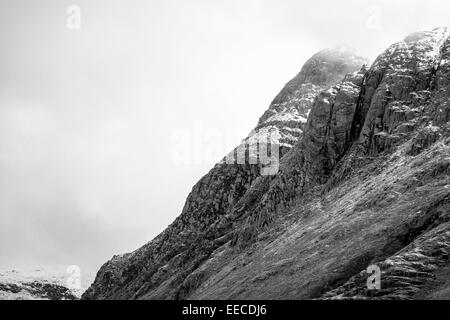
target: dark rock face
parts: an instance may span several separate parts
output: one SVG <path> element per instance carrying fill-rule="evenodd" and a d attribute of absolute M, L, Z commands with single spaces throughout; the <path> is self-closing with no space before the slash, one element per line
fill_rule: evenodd
<path fill-rule="evenodd" d="M 430 92 L 435 86 L 436 80 L 442 82 L 445 76 L 435 77 L 442 60 L 441 50 L 448 36 L 446 29 L 437 29 L 431 32 L 418 33 L 408 37 L 402 42 L 393 45 L 375 61 L 367 77 L 367 84 L 362 109 L 362 119 L 364 119 L 360 141 L 372 154 L 377 154 L 397 143 L 417 124 L 417 118 L 422 112 L 421 108 L 430 98 Z"/>
<path fill-rule="evenodd" d="M 284 147 L 278 173 L 272 176 L 261 175 L 261 166 L 246 162 L 242 164 L 218 163 L 193 189 L 180 216 L 170 227 L 148 244 L 132 253 L 115 257 L 101 268 L 94 283 L 84 295 L 84 299 L 187 299 L 266 298 L 271 299 L 334 298 L 416 298 L 437 268 L 447 267 L 450 250 L 448 245 L 450 202 L 450 47 L 449 32 L 443 28 L 411 35 L 382 53 L 369 69 L 361 68 L 364 60 L 342 51 L 323 51 L 307 62 L 300 73 L 286 85 L 259 121 L 257 129 L 265 129 L 248 137 L 244 144 L 272 127 L 279 131 L 277 144 Z M 382 290 L 375 293 L 366 288 L 366 268 L 374 263 L 382 269 Z M 294 129 L 300 134 L 287 136 Z M 305 125 L 299 117 L 307 118 Z"/>
<path fill-rule="evenodd" d="M 289 151 L 282 160 L 280 171 L 275 178 L 265 177 L 253 184 L 258 187 L 256 192 L 249 191 L 240 201 L 239 211 L 246 213 L 241 215 L 247 217 L 244 224 L 236 223 L 234 228 L 236 243 L 243 244 L 253 241 L 256 236 L 274 219 L 277 214 L 289 209 L 299 194 L 307 195 L 313 193 L 314 188 L 327 180 L 333 168 L 344 153 L 348 145 L 352 123 L 359 97 L 365 69 L 364 68 L 359 72 L 347 75 L 342 82 L 320 93 L 315 100 L 302 138 L 296 147 Z"/>

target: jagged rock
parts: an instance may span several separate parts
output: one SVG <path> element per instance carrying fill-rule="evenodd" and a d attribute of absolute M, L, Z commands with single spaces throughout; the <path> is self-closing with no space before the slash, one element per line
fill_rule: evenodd
<path fill-rule="evenodd" d="M 391 147 L 395 143 L 401 140 L 401 136 L 393 134 L 398 125 L 404 123 L 407 118 L 411 120 L 416 117 L 424 103 L 424 94 L 417 98 L 420 92 L 428 92 L 432 87 L 437 68 L 441 63 L 441 49 L 449 34 L 446 28 L 439 28 L 429 32 L 420 32 L 407 37 L 404 41 L 395 44 L 388 48 L 383 54 L 379 56 L 370 69 L 366 81 L 366 86 L 362 101 L 360 126 L 362 124 L 361 120 L 365 119 L 362 127 L 360 141 L 371 154 L 376 154 Z"/>
<path fill-rule="evenodd" d="M 439 129 L 438 127 L 429 126 L 420 130 L 417 134 L 412 140 L 410 145 L 406 153 L 413 156 L 417 155 L 425 149 L 432 145 L 434 143 L 440 138 Z"/>
<path fill-rule="evenodd" d="M 212 299 L 249 298 L 288 299 L 346 297 L 360 298 L 377 296 L 362 289 L 366 267 L 377 262 L 386 267 L 391 260 L 397 265 L 384 273 L 390 291 L 378 292 L 378 296 L 409 299 L 424 287 L 430 273 L 446 264 L 444 257 L 448 256 L 447 246 L 438 246 L 447 235 L 450 207 L 450 103 L 449 87 L 450 57 L 449 32 L 444 27 L 432 31 L 416 33 L 391 46 L 367 69 L 361 67 L 363 60 L 347 53 L 324 51 L 311 59 L 297 76 L 286 85 L 260 120 L 256 129 L 239 147 L 250 145 L 253 141 L 266 140 L 273 128 L 277 133 L 271 143 L 283 147 L 278 174 L 266 176 L 261 175 L 262 166 L 253 163 L 254 154 L 247 152 L 243 163 L 220 162 L 193 189 L 180 216 L 158 237 L 133 253 L 115 257 L 101 268 L 94 283 L 84 295 L 85 299 L 125 298 L 130 299 Z M 397 266 L 403 271 L 399 276 Z"/>

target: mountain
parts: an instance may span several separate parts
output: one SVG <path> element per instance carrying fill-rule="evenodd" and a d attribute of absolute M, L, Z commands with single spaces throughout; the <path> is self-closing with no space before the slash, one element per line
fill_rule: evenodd
<path fill-rule="evenodd" d="M 44 267 L 46 268 L 37 268 L 30 270 L 9 270 L 0 272 L 0 300 L 74 300 L 79 299 L 81 292 L 77 290 L 69 289 L 66 282 L 67 276 L 66 269 L 53 267 L 55 268 Z"/>
<path fill-rule="evenodd" d="M 101 267 L 93 284 L 83 295 L 83 299 L 289 299 L 438 298 L 447 296 L 450 289 L 445 276 L 449 271 L 450 235 L 450 32 L 445 28 L 438 28 L 431 31 L 415 33 L 388 48 L 367 68 L 365 59 L 344 48 L 322 51 L 307 61 L 299 74 L 286 85 L 261 118 L 255 130 L 230 154 L 195 185 L 180 216 L 163 232 L 150 242 L 134 252 L 114 257 Z M 279 162 L 272 156 L 268 162 L 257 161 L 260 154 L 250 147 L 255 140 L 266 141 L 279 152 Z M 381 289 L 370 291 L 367 285 L 368 267 L 380 270 Z M 239 152 L 243 149 L 244 159 L 239 159 Z"/>

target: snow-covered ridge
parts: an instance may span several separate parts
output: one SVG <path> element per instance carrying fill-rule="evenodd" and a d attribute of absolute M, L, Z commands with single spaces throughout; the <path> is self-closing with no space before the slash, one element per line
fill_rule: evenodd
<path fill-rule="evenodd" d="M 370 61 L 358 55 L 354 49 L 344 46 L 339 46 L 331 49 L 326 49 L 319 52 L 306 62 L 299 74 L 287 83 L 271 104 L 269 108 L 260 119 L 255 130 L 257 134 L 258 139 L 270 128 L 277 128 L 279 136 L 278 141 L 279 145 L 290 148 L 298 141 L 301 135 L 308 118 L 310 110 L 318 94 L 338 83 L 349 73 L 357 72 Z M 255 133 L 254 131 L 246 140 L 253 140 Z"/>
<path fill-rule="evenodd" d="M 443 27 L 441 28 L 437 28 L 430 31 L 417 32 L 409 35 L 403 40 L 392 45 L 378 57 L 372 66 L 372 69 L 377 69 L 388 68 L 398 73 L 407 73 L 410 69 L 405 67 L 405 61 L 412 60 L 416 62 L 415 68 L 418 70 L 427 70 L 432 64 L 436 63 L 439 57 L 441 48 L 444 43 L 450 36 L 450 29 Z M 389 61 L 389 64 L 385 64 Z"/>
<path fill-rule="evenodd" d="M 0 271 L 0 300 L 69 300 L 78 299 L 89 284 L 92 279 L 79 277 L 65 266 L 59 266 L 45 267 L 30 269 L 10 270 Z"/>

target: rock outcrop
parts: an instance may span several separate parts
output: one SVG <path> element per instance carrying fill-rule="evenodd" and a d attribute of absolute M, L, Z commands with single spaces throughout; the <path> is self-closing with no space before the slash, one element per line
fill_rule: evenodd
<path fill-rule="evenodd" d="M 94 283 L 82 296 L 86 299 L 215 299 L 250 298 L 254 299 L 351 298 L 414 298 L 433 287 L 428 281 L 436 276 L 436 270 L 449 267 L 450 201 L 450 34 L 445 27 L 426 32 L 415 33 L 389 48 L 367 69 L 364 60 L 345 50 L 321 52 L 306 63 L 301 72 L 287 84 L 261 118 L 255 131 L 243 143 L 266 137 L 271 128 L 278 132 L 274 143 L 281 148 L 279 169 L 275 175 L 260 175 L 265 166 L 252 163 L 250 152 L 243 163 L 220 162 L 194 187 L 181 214 L 172 225 L 152 241 L 132 253 L 114 257 L 101 268 Z M 372 264 L 381 268 L 382 289 L 374 293 L 365 287 L 366 270 Z"/>

